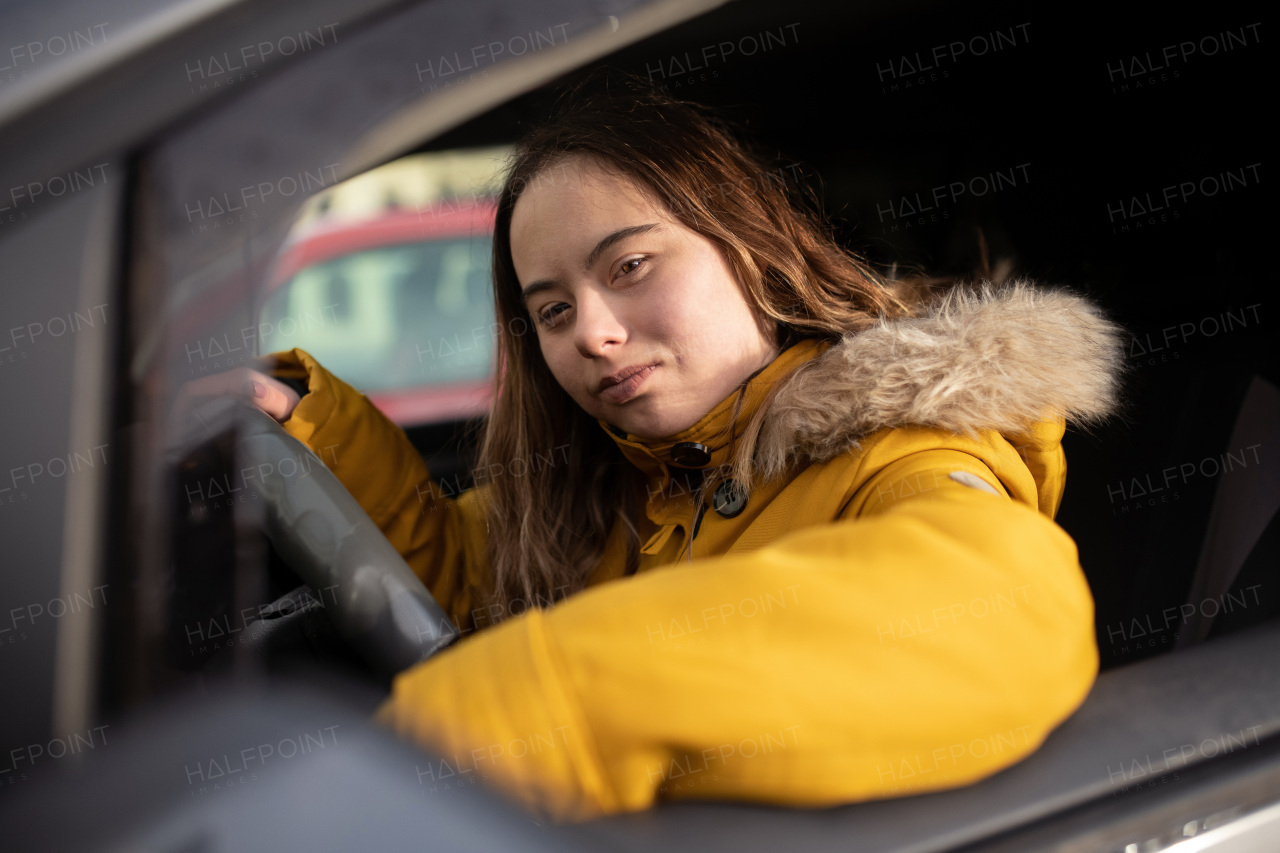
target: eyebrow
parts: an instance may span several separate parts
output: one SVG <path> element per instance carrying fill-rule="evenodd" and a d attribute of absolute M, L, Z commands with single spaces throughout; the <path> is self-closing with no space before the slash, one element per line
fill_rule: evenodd
<path fill-rule="evenodd" d="M 617 230 L 603 237 L 589 253 L 584 263 L 584 269 L 589 269 L 599 258 L 606 251 L 616 243 L 629 237 L 648 232 L 662 227 L 660 223 L 650 223 L 641 225 L 631 226 Z M 522 299 L 527 303 L 530 298 L 537 293 L 555 286 L 557 282 L 548 279 L 532 282 L 522 290 Z"/>

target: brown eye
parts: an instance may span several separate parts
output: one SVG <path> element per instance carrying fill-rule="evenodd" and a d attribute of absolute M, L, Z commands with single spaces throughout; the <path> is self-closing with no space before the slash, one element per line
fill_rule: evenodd
<path fill-rule="evenodd" d="M 541 324 L 546 327 L 551 327 L 555 325 L 558 317 L 569 307 L 564 303 L 555 303 L 550 305 L 538 312 L 537 316 Z"/>
<path fill-rule="evenodd" d="M 626 275 L 634 271 L 643 262 L 643 258 L 635 258 L 623 262 L 620 266 L 618 271 L 620 275 Z"/>

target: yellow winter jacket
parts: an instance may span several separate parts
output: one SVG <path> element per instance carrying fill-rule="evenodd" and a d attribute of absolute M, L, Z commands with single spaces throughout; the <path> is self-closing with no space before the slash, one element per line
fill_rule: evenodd
<path fill-rule="evenodd" d="M 666 799 L 731 799 L 817 807 L 973 783 L 1024 758 L 1084 700 L 1097 671 L 1092 602 L 1071 538 L 1052 521 L 1064 487 L 1063 420 L 1104 418 L 1115 401 L 1119 331 L 1081 298 L 1022 286 L 953 298 L 919 319 L 886 322 L 832 345 L 807 340 L 789 349 L 748 383 L 735 421 L 736 392 L 690 429 L 661 443 L 613 434 L 621 453 L 648 475 L 647 517 L 635 520 L 645 541 L 638 573 L 625 577 L 623 537 L 616 535 L 587 589 L 549 610 L 534 609 L 483 631 L 487 564 L 479 489 L 447 499 L 403 434 L 362 396 L 298 349 L 278 356 L 277 373 L 307 378 L 309 391 L 284 427 L 313 448 L 329 448 L 324 458 L 465 633 L 459 645 L 399 675 L 379 718 L 438 757 L 420 768 L 420 784 L 440 790 L 483 781 L 562 821 L 646 808 Z M 781 382 L 754 446 L 757 469 L 764 473 L 743 506 L 727 492 L 694 497 L 671 472 L 673 448 L 682 443 L 704 444 L 708 469 L 727 464 L 731 444 L 775 384 Z"/>

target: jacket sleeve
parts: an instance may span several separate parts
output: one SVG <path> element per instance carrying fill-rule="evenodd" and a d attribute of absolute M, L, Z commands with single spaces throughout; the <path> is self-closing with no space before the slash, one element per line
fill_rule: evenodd
<path fill-rule="evenodd" d="M 277 376 L 306 381 L 308 390 L 283 428 L 310 448 L 339 479 L 463 631 L 475 628 L 471 612 L 477 598 L 477 581 L 486 576 L 487 565 L 480 505 L 484 489 L 469 491 L 456 500 L 448 496 L 431 478 L 426 465 L 401 428 L 389 420 L 362 394 L 327 371 L 305 351 L 298 349 L 267 356 L 264 367 Z"/>
<path fill-rule="evenodd" d="M 1027 756 L 1085 698 L 1097 671 L 1092 602 L 1071 539 L 1047 517 L 1005 496 L 999 480 L 976 458 L 953 450 L 933 450 L 907 456 L 879 474 L 875 502 L 852 500 L 841 520 L 798 530 L 750 553 L 693 562 L 589 589 L 553 609 L 517 617 L 399 676 L 379 719 L 439 755 L 423 785 L 484 778 L 538 810 L 564 821 L 645 808 L 662 799 L 709 798 L 820 806 L 957 786 L 978 780 Z M 918 483 L 920 472 L 937 472 L 930 490 L 898 488 L 894 477 Z M 957 467 L 981 481 L 965 484 L 949 476 Z"/>

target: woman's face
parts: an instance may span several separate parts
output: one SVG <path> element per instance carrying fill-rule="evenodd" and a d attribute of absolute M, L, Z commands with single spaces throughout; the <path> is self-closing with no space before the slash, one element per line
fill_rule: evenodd
<path fill-rule="evenodd" d="M 560 385 L 589 414 L 644 438 L 665 438 L 689 428 L 777 354 L 775 341 L 747 304 L 733 271 L 715 244 L 681 224 L 639 187 L 585 157 L 574 157 L 543 171 L 516 202 L 511 221 L 511 248 L 515 269 L 547 364 Z"/>

